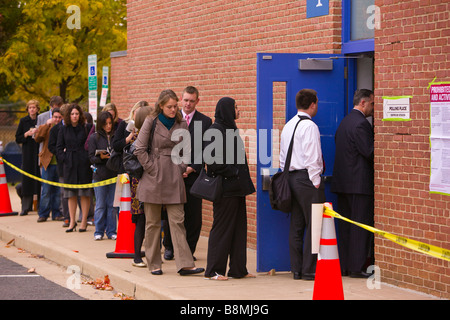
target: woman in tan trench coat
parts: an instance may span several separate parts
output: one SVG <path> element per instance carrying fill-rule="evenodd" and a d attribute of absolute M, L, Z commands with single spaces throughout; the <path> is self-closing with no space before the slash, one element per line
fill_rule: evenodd
<path fill-rule="evenodd" d="M 188 133 L 187 123 L 181 116 L 178 109 L 178 98 L 172 90 L 163 90 L 155 106 L 155 112 L 146 118 L 137 138 L 135 154 L 143 167 L 144 172 L 137 189 L 137 197 L 144 205 L 146 224 L 144 245 L 148 268 L 155 275 L 162 275 L 161 264 L 160 236 L 161 228 L 161 209 L 162 205 L 166 206 L 174 249 L 176 266 L 179 274 L 184 275 L 204 272 L 204 268 L 195 268 L 193 258 L 186 239 L 186 232 L 184 226 L 184 212 L 183 205 L 186 201 L 186 195 L 183 177 L 187 167 L 187 163 L 177 164 L 181 158 L 173 159 L 172 151 L 182 139 L 172 141 L 173 134 L 179 129 L 183 129 Z M 153 137 L 151 137 L 151 130 L 154 120 L 156 125 Z M 152 150 L 147 150 L 150 142 L 152 138 Z M 182 150 L 190 152 L 190 148 Z M 187 148 L 190 142 L 184 144 Z"/>

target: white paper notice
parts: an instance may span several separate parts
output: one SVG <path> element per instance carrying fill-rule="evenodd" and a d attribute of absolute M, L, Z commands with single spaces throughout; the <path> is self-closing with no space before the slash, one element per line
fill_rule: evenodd
<path fill-rule="evenodd" d="M 383 121 L 410 121 L 410 96 L 401 96 L 399 97 L 383 97 Z"/>
<path fill-rule="evenodd" d="M 432 85 L 430 89 L 430 94 L 431 108 L 430 112 L 431 132 L 430 143 L 431 141 L 431 166 L 430 191 L 443 194 L 450 195 L 450 84 L 441 84 L 437 85 Z"/>

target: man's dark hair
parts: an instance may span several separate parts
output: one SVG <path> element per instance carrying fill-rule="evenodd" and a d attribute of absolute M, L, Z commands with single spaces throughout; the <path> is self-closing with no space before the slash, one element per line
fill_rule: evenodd
<path fill-rule="evenodd" d="M 302 89 L 297 93 L 296 98 L 296 105 L 297 109 L 302 109 L 306 110 L 310 107 L 311 103 L 317 103 L 318 99 L 317 98 L 317 93 L 315 90 L 311 89 Z"/>
<path fill-rule="evenodd" d="M 353 105 L 356 106 L 360 104 L 361 100 L 366 99 L 364 100 L 369 100 L 372 95 L 374 95 L 373 91 L 372 91 L 368 89 L 360 89 L 355 92 L 353 100 Z"/>
<path fill-rule="evenodd" d="M 62 98 L 59 96 L 52 96 L 50 99 L 50 103 L 49 101 L 50 107 L 55 106 L 60 107 L 62 106 L 64 102 Z"/>

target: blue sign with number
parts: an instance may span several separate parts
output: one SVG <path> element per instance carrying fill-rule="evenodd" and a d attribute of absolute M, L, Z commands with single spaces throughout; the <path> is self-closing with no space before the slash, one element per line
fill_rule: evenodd
<path fill-rule="evenodd" d="M 309 18 L 327 15 L 329 14 L 329 0 L 307 0 L 307 18 Z"/>

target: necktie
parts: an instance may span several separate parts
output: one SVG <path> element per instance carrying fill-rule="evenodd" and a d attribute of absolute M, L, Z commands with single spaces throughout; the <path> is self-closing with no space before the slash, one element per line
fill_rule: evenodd
<path fill-rule="evenodd" d="M 189 126 L 189 122 L 190 124 L 189 119 L 189 115 L 185 115 L 187 116 L 185 117 L 187 122 L 188 127 Z"/>

